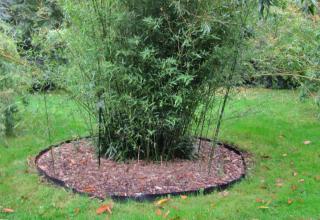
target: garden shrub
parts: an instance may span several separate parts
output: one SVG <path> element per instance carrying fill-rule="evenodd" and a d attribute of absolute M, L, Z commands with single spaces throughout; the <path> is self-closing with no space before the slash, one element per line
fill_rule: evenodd
<path fill-rule="evenodd" d="M 65 10 L 68 23 L 63 38 L 67 41 L 69 55 L 65 73 L 66 78 L 65 83 L 69 93 L 93 116 L 96 133 L 99 137 L 98 146 L 104 156 L 119 160 L 125 160 L 134 158 L 158 160 L 166 160 L 178 157 L 183 158 L 188 158 L 192 156 L 193 142 L 190 131 L 195 112 L 200 103 L 209 102 L 208 98 L 214 91 L 237 78 L 233 76 L 234 72 L 227 68 L 234 62 L 235 47 L 239 45 L 237 39 L 244 34 L 240 17 L 248 9 L 245 4 L 238 1 L 184 0 L 180 1 L 170 0 L 137 0 L 117 1 L 113 0 L 95 1 L 85 1 L 63 0 L 62 4 Z"/>
<path fill-rule="evenodd" d="M 17 111 L 17 106 L 15 100 L 18 89 L 16 83 L 19 79 L 20 81 L 17 71 L 18 68 L 10 61 L 19 59 L 15 43 L 7 34 L 8 28 L 4 23 L 0 23 L 0 77 L 0 136 L 5 135 L 9 136 L 13 135 L 14 131 L 15 123 L 15 114 Z"/>
<path fill-rule="evenodd" d="M 259 25 L 255 38 L 251 38 L 252 48 L 250 52 L 254 54 L 252 59 L 248 62 L 251 70 L 251 75 L 266 75 L 261 77 L 256 77 L 253 82 L 264 86 L 268 88 L 285 89 L 300 88 L 312 82 L 299 76 L 304 76 L 312 78 L 319 77 L 319 46 L 320 48 L 319 34 L 320 26 L 319 21 L 313 20 L 314 16 L 302 14 L 300 10 L 292 3 L 283 8 L 275 7 L 270 13 L 268 18 Z"/>

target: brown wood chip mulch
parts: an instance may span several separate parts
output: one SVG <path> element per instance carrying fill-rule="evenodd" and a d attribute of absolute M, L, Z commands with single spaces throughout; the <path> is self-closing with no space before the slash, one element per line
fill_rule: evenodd
<path fill-rule="evenodd" d="M 137 196 L 147 194 L 160 194 L 189 191 L 201 189 L 227 183 L 240 178 L 245 172 L 245 167 L 241 155 L 221 145 L 215 149 L 215 156 L 212 162 L 212 170 L 209 176 L 207 171 L 208 157 L 211 146 L 210 142 L 201 140 L 200 157 L 195 160 L 178 160 L 166 162 L 157 162 L 131 161 L 127 163 L 121 163 L 106 159 L 101 159 L 101 165 L 99 169 L 97 159 L 92 143 L 89 140 L 83 139 L 82 140 L 65 143 L 53 149 L 54 161 L 54 170 L 50 151 L 46 152 L 39 157 L 37 161 L 37 166 L 49 176 L 63 181 L 67 187 L 75 189 L 80 192 L 87 193 L 100 198 L 105 198 L 109 196 Z M 217 166 L 217 161 L 220 161 L 220 166 Z M 196 142 L 195 146 L 199 145 Z"/>

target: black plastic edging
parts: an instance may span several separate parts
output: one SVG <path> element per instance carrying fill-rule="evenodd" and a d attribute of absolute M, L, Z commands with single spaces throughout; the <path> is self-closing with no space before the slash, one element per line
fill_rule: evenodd
<path fill-rule="evenodd" d="M 202 193 L 204 194 L 208 194 L 214 191 L 222 191 L 232 186 L 240 181 L 246 177 L 244 172 L 239 178 L 223 184 L 212 186 L 207 187 L 203 189 L 194 190 L 190 191 L 185 191 L 173 192 L 158 194 L 140 194 L 136 196 L 126 196 L 110 195 L 112 200 L 121 202 L 124 201 L 132 200 L 140 202 L 149 201 L 153 201 L 160 197 L 174 196 L 185 195 L 198 195 Z M 41 156 L 52 149 L 58 147 L 63 144 L 70 143 L 82 139 L 87 139 L 91 137 L 89 136 L 85 137 L 71 140 L 64 141 L 57 144 L 52 145 L 45 149 L 40 152 L 35 158 L 35 164 L 38 171 L 39 175 L 44 177 L 51 182 L 56 185 L 64 188 L 78 194 L 88 196 L 92 198 L 96 198 L 102 201 L 106 199 L 89 193 L 82 192 L 72 187 L 69 187 L 65 182 L 54 177 L 49 176 L 47 173 L 38 166 L 38 161 Z M 246 163 L 242 153 L 237 148 L 227 144 L 223 144 L 219 142 L 218 144 L 223 146 L 241 156 L 242 161 L 243 163 L 244 169 L 246 172 L 247 168 Z M 210 139 L 199 137 L 199 139 L 211 142 L 212 140 Z"/>

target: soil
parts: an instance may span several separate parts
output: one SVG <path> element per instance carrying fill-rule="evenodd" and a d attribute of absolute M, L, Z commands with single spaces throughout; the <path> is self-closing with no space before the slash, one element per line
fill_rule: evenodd
<path fill-rule="evenodd" d="M 88 139 L 80 140 L 62 144 L 58 147 L 52 148 L 54 159 L 54 163 L 52 162 L 51 151 L 46 151 L 38 157 L 36 161 L 38 168 L 48 176 L 63 181 L 66 187 L 73 189 L 79 192 L 86 193 L 99 198 L 104 198 L 112 196 L 124 196 L 135 197 L 148 194 L 166 194 L 197 190 L 229 183 L 242 177 L 245 172 L 245 164 L 242 156 L 224 145 L 218 145 L 215 149 L 215 155 L 212 161 L 212 166 L 211 173 L 208 175 L 208 157 L 211 147 L 211 142 L 202 140 L 198 158 L 194 160 L 177 160 L 165 162 L 150 162 L 133 160 L 125 163 L 102 158 L 100 168 L 98 162 L 93 145 Z M 199 142 L 194 144 L 199 147 Z"/>

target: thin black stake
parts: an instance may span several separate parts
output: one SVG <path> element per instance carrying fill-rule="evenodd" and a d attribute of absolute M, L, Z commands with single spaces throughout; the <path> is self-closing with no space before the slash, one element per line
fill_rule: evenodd
<path fill-rule="evenodd" d="M 102 140 L 101 142 L 102 136 L 102 115 L 103 113 L 101 97 L 99 97 L 98 109 L 99 119 L 97 120 L 99 120 L 98 124 L 99 122 L 98 141 L 98 165 L 100 169 L 101 161 L 101 144 Z"/>

